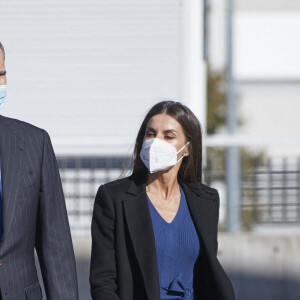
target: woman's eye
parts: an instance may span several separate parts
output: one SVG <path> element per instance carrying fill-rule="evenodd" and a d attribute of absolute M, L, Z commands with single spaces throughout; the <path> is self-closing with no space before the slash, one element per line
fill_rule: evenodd
<path fill-rule="evenodd" d="M 169 140 L 173 139 L 173 137 L 171 136 L 165 136 L 165 138 Z"/>
<path fill-rule="evenodd" d="M 153 133 L 149 132 L 147 132 L 146 135 L 147 137 L 152 136 L 153 136 Z"/>

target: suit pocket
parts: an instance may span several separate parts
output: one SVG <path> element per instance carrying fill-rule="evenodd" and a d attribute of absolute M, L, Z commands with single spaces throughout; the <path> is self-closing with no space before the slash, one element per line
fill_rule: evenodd
<path fill-rule="evenodd" d="M 42 298 L 42 293 L 41 288 L 38 282 L 26 288 L 25 289 L 26 299 L 29 300 L 41 300 Z"/>

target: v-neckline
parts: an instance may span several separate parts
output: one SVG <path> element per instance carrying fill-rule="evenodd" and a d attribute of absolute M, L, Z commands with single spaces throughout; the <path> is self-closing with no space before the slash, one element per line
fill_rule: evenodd
<path fill-rule="evenodd" d="M 180 188 L 180 200 L 178 208 L 176 213 L 174 217 L 171 222 L 167 222 L 162 216 L 151 201 L 147 193 L 147 197 L 148 201 L 155 212 L 158 216 L 163 222 L 164 224 L 168 225 L 172 225 L 176 219 L 177 219 L 182 206 L 182 195 L 183 191 L 181 187 Z"/>

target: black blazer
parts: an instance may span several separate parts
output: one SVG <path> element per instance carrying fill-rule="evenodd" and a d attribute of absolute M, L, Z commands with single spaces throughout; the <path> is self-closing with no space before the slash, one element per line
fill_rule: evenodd
<path fill-rule="evenodd" d="M 95 200 L 92 224 L 92 252 L 90 273 L 91 295 L 94 300 L 111 300 L 115 299 L 128 300 L 160 300 L 159 280 L 154 236 L 151 218 L 146 195 L 145 176 L 132 176 L 100 186 Z M 219 210 L 219 197 L 217 191 L 203 184 L 195 183 L 179 182 L 185 193 L 190 212 L 200 239 L 202 250 L 194 268 L 194 275 L 195 299 L 208 300 L 234 300 L 235 298 L 231 283 L 217 259 L 217 230 Z"/>

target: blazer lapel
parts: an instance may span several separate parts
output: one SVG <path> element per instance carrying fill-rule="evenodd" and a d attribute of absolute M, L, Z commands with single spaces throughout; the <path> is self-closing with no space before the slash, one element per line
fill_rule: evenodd
<path fill-rule="evenodd" d="M 19 184 L 22 157 L 23 149 L 23 140 L 21 136 L 13 125 L 12 125 L 0 116 L 0 128 L 1 150 L 1 171 L 2 193 L 3 217 L 3 241 L 9 233 L 9 231 L 17 201 L 18 184 Z"/>
<path fill-rule="evenodd" d="M 215 196 L 204 190 L 200 188 L 198 184 L 194 183 L 190 183 L 180 182 L 180 183 L 185 193 L 191 216 L 194 222 L 194 224 L 205 249 L 208 250 L 213 244 L 213 237 L 211 233 L 212 220 L 212 216 L 214 201 L 216 200 Z"/>
<path fill-rule="evenodd" d="M 144 181 L 137 182 L 133 179 L 126 195 L 126 199 L 124 201 L 124 209 L 127 223 L 132 243 L 144 281 L 147 294 L 149 299 L 160 299 L 159 279 L 154 235 L 151 217 L 147 200 L 145 185 Z"/>

